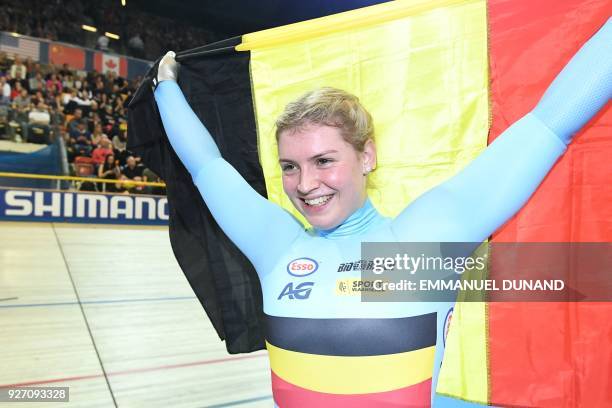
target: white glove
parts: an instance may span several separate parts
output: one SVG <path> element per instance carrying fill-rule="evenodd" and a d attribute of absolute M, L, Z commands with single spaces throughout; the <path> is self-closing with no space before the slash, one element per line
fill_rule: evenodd
<path fill-rule="evenodd" d="M 158 67 L 157 81 L 158 83 L 162 81 L 167 80 L 177 81 L 178 69 L 178 64 L 175 59 L 176 54 L 172 51 L 168 51 L 161 60 Z"/>

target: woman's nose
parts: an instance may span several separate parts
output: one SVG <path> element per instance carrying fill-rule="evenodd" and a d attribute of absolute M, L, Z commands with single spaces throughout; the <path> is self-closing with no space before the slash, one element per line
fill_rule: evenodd
<path fill-rule="evenodd" d="M 318 177 L 317 172 L 311 170 L 303 169 L 300 173 L 300 179 L 299 183 L 297 187 L 298 193 L 302 195 L 306 195 L 311 192 L 315 190 L 319 187 L 319 181 Z"/>

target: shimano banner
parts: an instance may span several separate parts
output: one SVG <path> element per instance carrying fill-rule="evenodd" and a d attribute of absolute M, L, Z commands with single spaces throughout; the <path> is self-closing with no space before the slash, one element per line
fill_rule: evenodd
<path fill-rule="evenodd" d="M 32 221 L 65 222 L 104 224 L 167 225 L 169 216 L 168 204 L 166 196 L 154 196 L 74 192 L 0 188 L 0 220 L 11 221 Z"/>

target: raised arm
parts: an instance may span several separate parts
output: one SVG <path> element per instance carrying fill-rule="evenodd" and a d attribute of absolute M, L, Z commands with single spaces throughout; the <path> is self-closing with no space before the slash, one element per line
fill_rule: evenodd
<path fill-rule="evenodd" d="M 408 241 L 431 241 L 480 242 L 485 239 L 521 208 L 533 193 L 565 149 L 574 134 L 608 103 L 612 95 L 612 18 L 581 48 L 554 80 L 536 107 L 504 132 L 476 159 L 454 177 L 424 194 L 407 207 L 393 222 L 392 228 L 400 239 Z"/>
<path fill-rule="evenodd" d="M 188 104 L 176 82 L 177 68 L 173 53 L 167 53 L 160 63 L 158 71 L 158 85 L 155 91 L 155 97 L 166 133 L 173 148 L 189 172 L 216 221 L 228 236 L 252 262 L 260 274 L 271 269 L 272 265 L 291 243 L 303 230 L 301 224 L 287 212 L 264 198 L 251 188 L 233 167 L 223 159 L 212 137 Z"/>

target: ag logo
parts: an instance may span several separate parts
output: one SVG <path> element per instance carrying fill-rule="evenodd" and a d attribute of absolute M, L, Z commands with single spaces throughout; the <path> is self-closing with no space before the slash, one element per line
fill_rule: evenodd
<path fill-rule="evenodd" d="M 292 282 L 289 282 L 284 288 L 279 296 L 277 300 L 281 300 L 284 296 L 288 296 L 290 300 L 291 299 L 308 299 L 310 295 L 313 285 L 314 287 L 314 282 L 304 282 L 299 284 L 294 287 Z"/>
<path fill-rule="evenodd" d="M 302 277 L 307 276 L 315 272 L 318 268 L 318 263 L 314 260 L 310 258 L 302 257 L 291 261 L 287 266 L 287 270 L 290 275 L 298 277 Z"/>
<path fill-rule="evenodd" d="M 452 318 L 454 308 L 450 308 L 447 313 L 444 324 L 443 331 L 443 341 L 444 347 L 445 347 L 448 334 Z"/>

